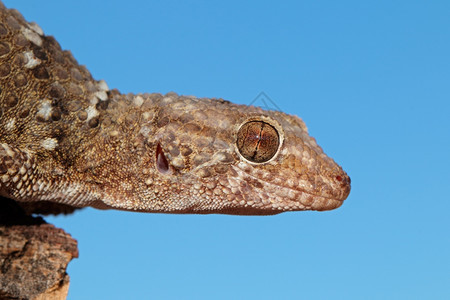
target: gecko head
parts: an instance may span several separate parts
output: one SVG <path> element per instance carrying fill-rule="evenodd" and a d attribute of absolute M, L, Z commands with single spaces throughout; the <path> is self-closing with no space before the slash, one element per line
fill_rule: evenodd
<path fill-rule="evenodd" d="M 313 210 L 329 210 L 339 207 L 350 193 L 350 179 L 340 166 L 327 156 L 308 133 L 305 125 L 300 118 L 275 111 L 267 111 L 257 107 L 233 104 L 227 101 L 178 96 L 172 93 L 165 96 L 150 94 L 139 96 L 140 111 L 129 114 L 142 120 L 135 127 L 136 133 L 123 138 L 120 146 L 115 146 L 110 163 L 102 163 L 111 170 L 103 172 L 103 178 L 111 182 L 102 184 L 103 202 L 108 207 L 119 209 L 171 213 L 216 213 L 246 215 L 260 215 L 275 214 L 286 211 Z M 118 120 L 124 119 L 121 112 L 116 114 Z M 113 132 L 120 131 L 118 126 Z"/>
<path fill-rule="evenodd" d="M 275 111 L 266 111 L 256 107 L 233 104 L 222 100 L 200 99 L 189 97 L 176 97 L 159 104 L 160 110 L 154 115 L 153 124 L 144 131 L 147 151 L 135 168 L 142 172 L 142 179 L 136 182 L 133 191 L 137 198 L 131 208 L 145 211 L 177 213 L 215 213 L 249 215 L 274 214 L 286 211 L 313 210 L 329 210 L 339 207 L 350 193 L 350 179 L 340 166 L 323 153 L 322 149 L 317 145 L 315 139 L 309 136 L 305 125 L 300 118 Z"/>

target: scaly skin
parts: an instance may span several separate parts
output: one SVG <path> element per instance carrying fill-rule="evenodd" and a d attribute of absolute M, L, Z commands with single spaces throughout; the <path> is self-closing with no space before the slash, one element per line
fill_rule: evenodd
<path fill-rule="evenodd" d="M 237 105 L 221 99 L 209 99 L 181 96 L 171 93 L 166 95 L 156 94 L 124 95 L 109 89 L 104 81 L 95 81 L 84 66 L 80 66 L 68 51 L 63 51 L 53 37 L 45 36 L 36 24 L 27 23 L 17 11 L 6 9 L 0 2 L 0 195 L 25 203 L 39 203 L 52 207 L 49 212 L 59 212 L 50 203 L 79 207 L 89 206 L 134 211 L 173 213 L 275 214 L 285 211 L 306 210 L 329 210 L 339 207 L 350 193 L 350 179 L 340 166 L 327 156 L 308 133 L 303 121 L 295 116 L 251 106 Z"/>

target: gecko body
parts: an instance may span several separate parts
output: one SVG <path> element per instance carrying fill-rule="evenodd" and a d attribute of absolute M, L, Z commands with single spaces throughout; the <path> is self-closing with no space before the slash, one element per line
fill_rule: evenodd
<path fill-rule="evenodd" d="M 190 97 L 174 94 L 121 94 L 117 89 L 110 89 L 104 81 L 94 80 L 86 68 L 78 64 L 69 51 L 63 51 L 53 37 L 45 35 L 38 25 L 26 22 L 17 10 L 7 10 L 0 1 L 0 195 L 13 199 L 25 205 L 39 203 L 78 207 L 92 206 L 97 208 L 169 213 L 217 213 L 251 215 L 256 214 L 274 214 L 286 211 L 307 210 L 329 210 L 339 207 L 350 193 L 350 179 L 340 166 L 327 156 L 308 133 L 306 126 L 300 118 L 277 111 L 267 111 L 257 107 L 234 104 L 226 100 Z"/>

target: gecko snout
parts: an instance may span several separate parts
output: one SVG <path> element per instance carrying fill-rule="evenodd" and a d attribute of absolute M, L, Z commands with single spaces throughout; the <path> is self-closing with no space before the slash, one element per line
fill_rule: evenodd
<path fill-rule="evenodd" d="M 338 199 L 342 201 L 346 199 L 348 196 L 350 192 L 351 188 L 351 180 L 349 176 L 344 172 L 343 174 L 339 175 L 338 174 L 335 178 L 337 184 L 340 189 L 340 194 L 338 198 Z"/>

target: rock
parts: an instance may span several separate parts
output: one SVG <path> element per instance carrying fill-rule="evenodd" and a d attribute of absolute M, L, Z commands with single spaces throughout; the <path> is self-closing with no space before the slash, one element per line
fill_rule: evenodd
<path fill-rule="evenodd" d="M 67 265 L 74 258 L 78 257 L 77 241 L 63 230 L 46 223 L 42 218 L 25 215 L 24 211 L 15 201 L 0 197 L 0 299 L 66 299 L 69 286 L 69 277 L 66 272 Z"/>

